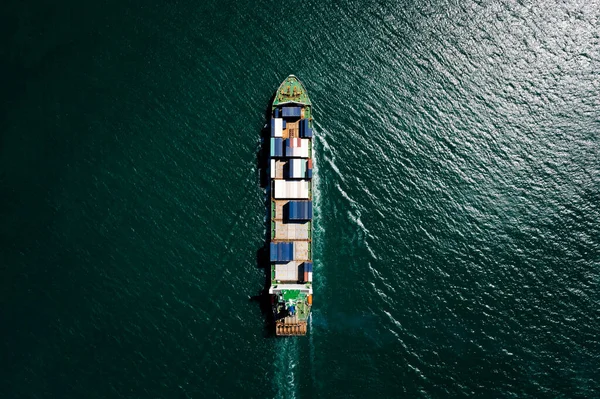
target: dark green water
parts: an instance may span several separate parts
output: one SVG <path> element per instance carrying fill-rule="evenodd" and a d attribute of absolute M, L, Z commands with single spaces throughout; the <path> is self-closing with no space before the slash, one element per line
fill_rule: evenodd
<path fill-rule="evenodd" d="M 599 1 L 518 2 L 514 1 L 413 2 L 373 1 L 233 1 L 106 2 L 4 2 L 0 20 L 0 398 L 287 398 L 444 397 L 600 398 L 600 54 Z M 264 211 L 256 161 L 265 108 L 277 85 L 291 72 L 300 77 L 310 92 L 317 120 L 317 205 L 315 303 L 310 335 L 301 339 L 265 338 L 261 309 L 247 298 L 262 289 L 263 272 L 256 268 L 256 253 L 264 241 Z"/>

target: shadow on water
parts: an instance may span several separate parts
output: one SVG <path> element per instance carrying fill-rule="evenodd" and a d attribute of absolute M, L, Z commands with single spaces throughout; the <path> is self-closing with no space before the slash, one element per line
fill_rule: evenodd
<path fill-rule="evenodd" d="M 270 192 L 268 171 L 270 128 L 269 122 L 271 118 L 271 105 L 275 97 L 275 92 L 270 99 L 267 107 L 265 111 L 265 120 L 267 123 L 261 131 L 260 140 L 260 145 L 257 151 L 256 158 L 260 187 L 265 190 L 264 201 L 265 219 L 265 234 L 263 246 L 256 251 L 256 266 L 264 271 L 264 284 L 262 290 L 256 295 L 251 297 L 250 300 L 258 303 L 264 318 L 264 335 L 268 337 L 275 337 L 274 318 L 272 310 L 271 297 L 268 292 L 270 287 L 270 267 L 268 245 L 270 241 Z"/>

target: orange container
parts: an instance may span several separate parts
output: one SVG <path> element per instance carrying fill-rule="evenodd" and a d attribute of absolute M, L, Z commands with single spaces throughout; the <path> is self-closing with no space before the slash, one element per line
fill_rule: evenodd
<path fill-rule="evenodd" d="M 308 304 L 311 305 L 312 305 L 312 295 L 308 295 Z"/>

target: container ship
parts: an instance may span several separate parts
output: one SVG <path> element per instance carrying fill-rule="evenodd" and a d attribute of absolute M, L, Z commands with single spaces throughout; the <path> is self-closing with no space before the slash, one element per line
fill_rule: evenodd
<path fill-rule="evenodd" d="M 305 87 L 294 75 L 290 75 L 281 84 L 276 92 L 271 108 L 268 183 L 270 233 L 269 237 L 270 285 L 269 291 L 275 322 L 275 334 L 281 336 L 306 335 L 308 322 L 311 314 L 312 299 L 313 265 L 312 257 L 313 217 L 312 187 L 313 169 L 313 128 L 312 107 Z"/>

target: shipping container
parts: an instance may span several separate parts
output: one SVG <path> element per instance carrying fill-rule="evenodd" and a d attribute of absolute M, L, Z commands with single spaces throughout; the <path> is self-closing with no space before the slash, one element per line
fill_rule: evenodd
<path fill-rule="evenodd" d="M 282 117 L 286 118 L 299 118 L 301 115 L 301 107 L 283 106 L 282 109 Z"/>
<path fill-rule="evenodd" d="M 309 154 L 310 140 L 308 139 L 294 138 L 284 140 L 285 154 L 286 157 L 291 157 L 308 158 Z"/>
<path fill-rule="evenodd" d="M 301 221 L 301 223 L 289 223 L 279 220 L 275 220 L 274 225 L 275 233 L 273 239 L 280 240 L 308 240 L 310 235 L 310 223 L 305 221 Z"/>
<path fill-rule="evenodd" d="M 312 133 L 312 128 L 309 127 L 309 120 L 307 119 L 302 119 L 299 124 L 299 131 L 300 137 L 307 138 L 312 138 L 313 134 Z"/>
<path fill-rule="evenodd" d="M 304 159 L 293 159 L 288 162 L 289 168 L 289 177 L 292 178 L 302 178 L 306 177 L 306 160 Z"/>
<path fill-rule="evenodd" d="M 275 264 L 275 279 L 280 281 L 295 282 L 299 281 L 303 281 L 304 277 L 303 266 L 296 261 L 289 261 L 291 262 Z"/>
<path fill-rule="evenodd" d="M 270 256 L 270 261 L 273 262 L 277 261 L 277 244 L 272 242 L 270 244 L 270 248 L 269 252 Z"/>
<path fill-rule="evenodd" d="M 271 119 L 271 136 L 274 137 L 282 137 L 283 135 L 283 119 L 279 118 L 275 118 Z"/>
<path fill-rule="evenodd" d="M 280 242 L 276 243 L 270 242 L 270 261 L 275 263 L 288 262 L 293 260 L 294 256 L 294 246 L 292 242 Z"/>
<path fill-rule="evenodd" d="M 306 241 L 296 241 L 294 245 L 294 260 L 303 261 L 310 261 L 311 259 L 311 252 L 310 243 Z"/>
<path fill-rule="evenodd" d="M 304 262 L 303 265 L 304 270 L 305 270 L 312 273 L 313 269 L 313 263 L 311 262 Z"/>
<path fill-rule="evenodd" d="M 294 221 L 295 220 L 308 220 L 312 219 L 312 201 L 291 201 L 284 206 L 284 213 L 285 219 Z"/>
<path fill-rule="evenodd" d="M 283 155 L 283 140 L 284 139 L 275 137 L 270 139 L 270 156 L 273 157 L 282 157 Z"/>
<path fill-rule="evenodd" d="M 279 199 L 291 199 L 304 198 L 308 199 L 310 194 L 310 187 L 309 189 L 310 182 L 306 180 L 293 181 L 279 180 L 275 180 L 273 190 L 274 194 L 274 198 Z"/>

